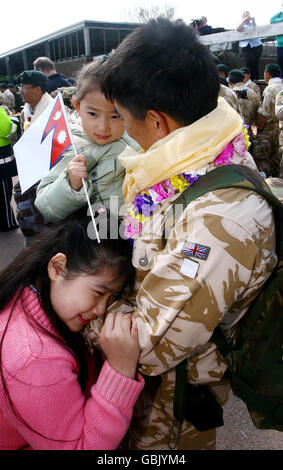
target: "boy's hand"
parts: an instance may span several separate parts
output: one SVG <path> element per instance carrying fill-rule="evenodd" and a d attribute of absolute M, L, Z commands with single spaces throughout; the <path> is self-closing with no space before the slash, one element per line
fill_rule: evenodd
<path fill-rule="evenodd" d="M 87 168 L 86 170 L 87 164 L 87 160 L 85 156 L 86 155 L 81 154 L 76 156 L 75 156 L 68 165 L 69 183 L 73 190 L 78 191 L 79 191 L 82 186 L 82 178 L 86 179 L 88 177 Z"/>
<path fill-rule="evenodd" d="M 135 377 L 138 359 L 140 354 L 140 349 L 138 339 L 138 332 L 136 320 L 131 314 L 127 314 L 120 312 L 113 312 L 106 316 L 99 340 L 100 345 L 111 367 L 118 372 L 123 375 L 133 379 Z"/>

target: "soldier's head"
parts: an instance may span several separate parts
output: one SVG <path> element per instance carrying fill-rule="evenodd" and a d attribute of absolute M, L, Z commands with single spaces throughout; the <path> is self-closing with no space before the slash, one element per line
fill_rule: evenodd
<path fill-rule="evenodd" d="M 251 72 L 249 68 L 248 67 L 244 67 L 239 70 L 244 74 L 244 77 L 243 82 L 246 83 L 251 77 Z"/>
<path fill-rule="evenodd" d="M 219 75 L 220 76 L 226 79 L 228 77 L 229 71 L 228 67 L 224 64 L 218 64 L 216 65 Z"/>
<path fill-rule="evenodd" d="M 228 81 L 229 85 L 233 88 L 233 86 L 237 84 L 238 83 L 243 82 L 244 78 L 244 76 L 243 72 L 240 71 L 242 70 L 234 69 L 230 71 L 228 77 Z"/>
<path fill-rule="evenodd" d="M 278 77 L 280 77 L 280 67 L 275 63 L 270 63 L 265 66 L 264 75 L 264 79 L 267 84 L 268 84 L 270 79 Z"/>
<path fill-rule="evenodd" d="M 193 28 L 180 21 L 172 22 L 164 18 L 157 18 L 137 28 L 129 35 L 123 41 L 111 55 L 102 73 L 102 89 L 108 99 L 115 102 L 118 111 L 124 120 L 128 133 L 146 150 L 157 141 L 169 134 L 178 128 L 189 125 L 206 115 L 216 108 L 219 90 L 220 86 L 218 72 L 212 55 L 206 46 L 201 43 Z"/>
<path fill-rule="evenodd" d="M 0 91 L 1 93 L 5 92 L 6 88 L 7 90 L 7 85 L 4 83 L 0 83 Z"/>
<path fill-rule="evenodd" d="M 50 58 L 46 57 L 38 57 L 33 63 L 34 70 L 37 70 L 43 73 L 48 77 L 48 76 L 53 74 L 56 73 L 56 68 L 54 63 Z"/>
<path fill-rule="evenodd" d="M 30 71 L 25 71 L 21 73 L 18 77 L 18 82 L 21 86 L 20 90 L 20 94 L 21 94 L 25 103 L 29 103 L 33 108 L 39 102 L 43 95 L 47 90 L 47 77 L 41 72 L 33 70 L 28 70 Z"/>

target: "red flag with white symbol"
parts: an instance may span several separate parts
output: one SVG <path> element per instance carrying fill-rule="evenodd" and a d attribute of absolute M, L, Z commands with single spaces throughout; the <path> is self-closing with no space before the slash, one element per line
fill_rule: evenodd
<path fill-rule="evenodd" d="M 52 141 L 50 161 L 49 169 L 51 169 L 62 155 L 72 144 L 71 136 L 69 131 L 67 118 L 65 114 L 65 109 L 63 101 L 60 92 L 56 97 L 54 106 L 47 123 L 42 136 L 41 143 L 42 143 L 50 132 L 54 131 Z"/>

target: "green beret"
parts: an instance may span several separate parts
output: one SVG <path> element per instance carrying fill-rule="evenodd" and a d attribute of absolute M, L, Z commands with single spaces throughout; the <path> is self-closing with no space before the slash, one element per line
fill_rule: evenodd
<path fill-rule="evenodd" d="M 234 84 L 240 82 L 242 82 L 244 78 L 244 73 L 237 69 L 234 69 L 229 72 L 228 79 L 230 81 Z"/>
<path fill-rule="evenodd" d="M 227 75 L 225 76 L 228 76 L 229 71 L 228 67 L 224 64 L 217 64 L 216 66 L 219 72 L 223 72 Z"/>
<path fill-rule="evenodd" d="M 0 83 L 0 88 L 7 88 L 7 84 L 5 83 Z"/>
<path fill-rule="evenodd" d="M 17 81 L 21 84 L 30 84 L 36 86 L 47 86 L 47 78 L 45 74 L 39 71 L 35 70 L 30 70 L 26 71 L 23 71 L 18 77 Z"/>
<path fill-rule="evenodd" d="M 251 72 L 249 68 L 247 67 L 243 67 L 239 70 L 244 74 L 251 74 Z"/>
<path fill-rule="evenodd" d="M 265 66 L 265 71 L 270 73 L 273 77 L 280 77 L 280 67 L 275 63 L 270 63 Z"/>

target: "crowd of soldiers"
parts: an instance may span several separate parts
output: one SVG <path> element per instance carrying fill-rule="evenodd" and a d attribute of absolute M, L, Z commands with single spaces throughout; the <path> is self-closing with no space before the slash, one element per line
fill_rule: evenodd
<path fill-rule="evenodd" d="M 250 70 L 246 67 L 239 69 L 229 70 L 225 64 L 217 64 L 221 83 L 221 89 L 220 94 L 242 117 L 244 122 L 248 127 L 248 131 L 251 143 L 250 151 L 260 171 L 264 177 L 283 177 L 283 169 L 282 162 L 283 150 L 282 146 L 283 138 L 282 106 L 283 102 L 283 82 L 280 76 L 280 68 L 276 63 L 266 65 L 264 72 L 264 80 L 267 85 L 262 92 L 259 86 L 256 82 L 251 80 Z"/>

